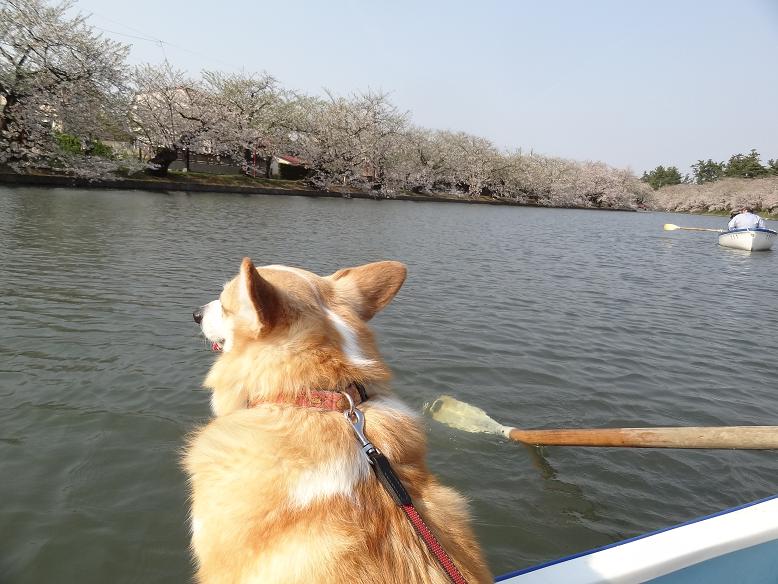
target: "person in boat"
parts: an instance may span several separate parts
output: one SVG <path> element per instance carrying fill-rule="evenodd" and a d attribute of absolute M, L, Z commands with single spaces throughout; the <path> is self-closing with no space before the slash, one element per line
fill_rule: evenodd
<path fill-rule="evenodd" d="M 744 207 L 738 213 L 733 216 L 731 214 L 731 219 L 728 224 L 728 230 L 752 228 L 766 228 L 765 221 L 760 216 L 753 213 L 752 209 L 748 207 Z"/>

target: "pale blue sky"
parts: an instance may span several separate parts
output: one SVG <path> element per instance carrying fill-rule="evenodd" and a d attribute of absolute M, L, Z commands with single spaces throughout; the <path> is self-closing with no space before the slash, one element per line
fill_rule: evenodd
<path fill-rule="evenodd" d="M 79 9 L 92 15 L 91 24 L 109 30 L 105 35 L 132 44 L 131 63 L 163 60 L 161 45 L 115 33 L 165 40 L 164 53 L 173 64 L 196 75 L 202 68 L 269 72 L 290 88 L 321 94 L 323 87 L 342 94 L 371 88 L 388 91 L 394 104 L 411 113 L 413 123 L 430 128 L 461 130 L 491 139 L 499 148 L 517 148 L 581 160 L 600 160 L 615 166 L 632 168 L 638 174 L 659 164 L 674 164 L 685 170 L 699 158 L 723 159 L 755 147 L 764 158 L 778 158 L 778 0 L 524 1 L 484 2 L 385 0 L 214 1 L 79 0 Z"/>

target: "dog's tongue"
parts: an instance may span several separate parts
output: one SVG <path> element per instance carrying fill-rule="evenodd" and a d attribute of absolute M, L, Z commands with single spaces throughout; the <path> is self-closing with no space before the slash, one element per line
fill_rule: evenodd
<path fill-rule="evenodd" d="M 221 347 L 216 341 L 212 342 L 212 351 L 221 351 Z"/>

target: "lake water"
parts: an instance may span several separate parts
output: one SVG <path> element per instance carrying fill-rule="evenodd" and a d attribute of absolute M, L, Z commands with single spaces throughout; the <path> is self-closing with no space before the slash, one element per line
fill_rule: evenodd
<path fill-rule="evenodd" d="M 209 418 L 208 394 L 199 387 L 214 357 L 191 319 L 191 309 L 213 299 L 247 254 L 259 264 L 278 263 L 305 267 L 322 274 L 377 259 L 399 259 L 409 266 L 409 279 L 393 303 L 373 321 L 383 353 L 394 371 L 396 392 L 417 410 L 443 392 L 477 405 L 504 423 L 524 427 L 778 424 L 778 335 L 778 251 L 751 253 L 717 247 L 714 233 L 662 232 L 662 223 L 719 228 L 725 219 L 679 215 L 262 196 L 0 188 L 0 583 L 165 583 L 191 580 L 185 479 L 177 464 L 185 434 Z M 431 468 L 470 499 L 477 531 L 496 574 L 598 546 L 778 492 L 778 459 L 775 452 L 546 448 L 542 458 L 497 436 L 462 433 L 427 418 Z"/>

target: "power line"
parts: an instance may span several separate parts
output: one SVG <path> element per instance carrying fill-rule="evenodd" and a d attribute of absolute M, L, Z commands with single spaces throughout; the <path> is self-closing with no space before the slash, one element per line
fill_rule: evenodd
<path fill-rule="evenodd" d="M 165 42 L 157 39 L 138 36 L 120 32 L 108 29 L 95 25 L 91 25 L 92 27 L 104 32 L 118 35 L 130 38 L 156 43 Z"/>
<path fill-rule="evenodd" d="M 164 58 L 167 62 L 167 57 L 164 47 L 166 45 L 171 48 L 186 52 L 204 59 L 210 59 L 237 70 L 244 70 L 243 66 L 236 67 L 235 64 L 227 62 L 212 55 L 208 55 L 164 40 L 149 34 L 146 32 L 116 21 L 96 12 L 92 12 L 91 14 L 140 34 L 142 36 L 125 33 L 95 25 L 90 25 L 95 28 L 104 32 L 138 40 L 149 42 L 159 45 Z"/>

